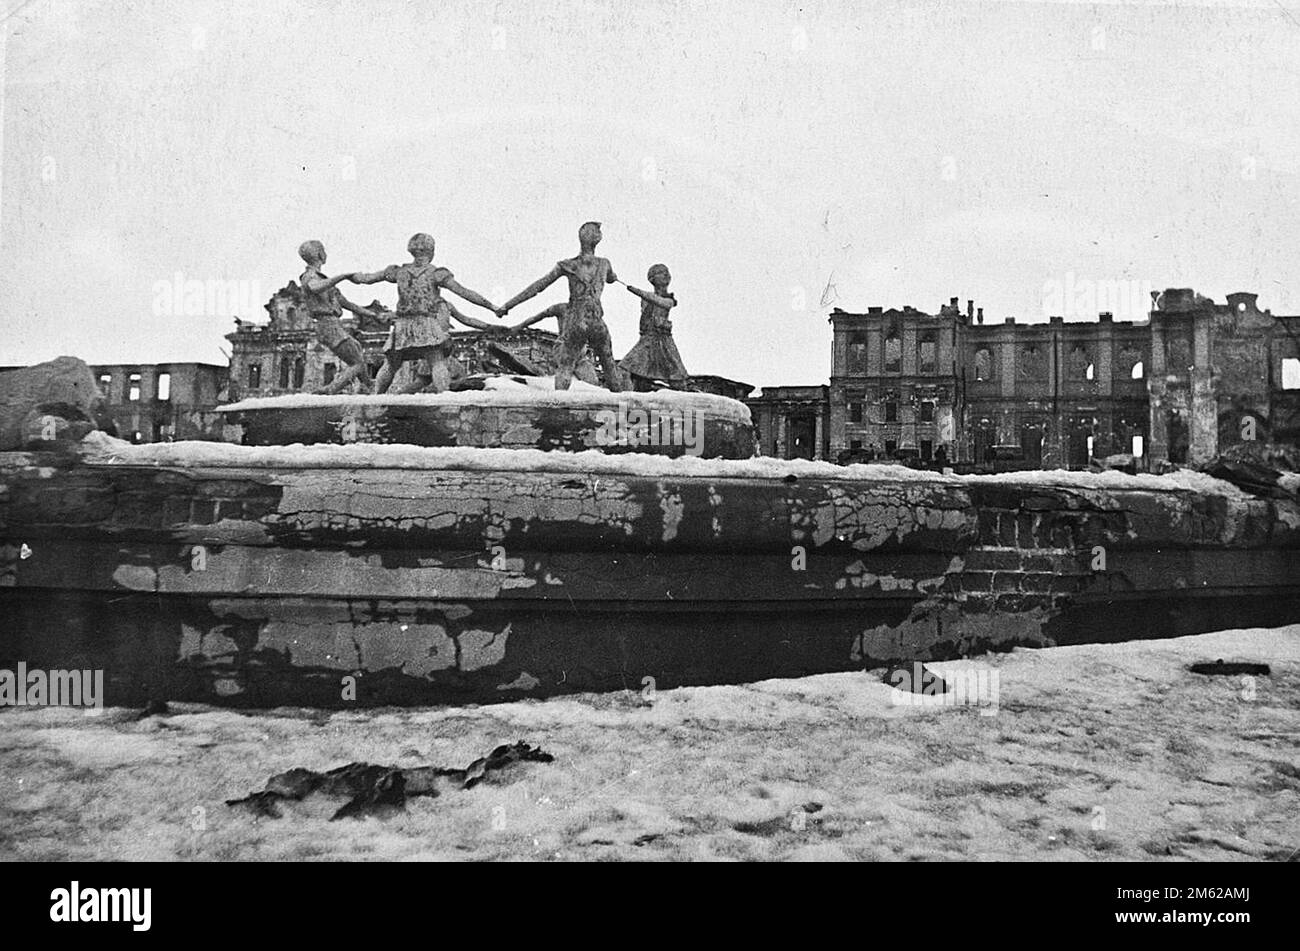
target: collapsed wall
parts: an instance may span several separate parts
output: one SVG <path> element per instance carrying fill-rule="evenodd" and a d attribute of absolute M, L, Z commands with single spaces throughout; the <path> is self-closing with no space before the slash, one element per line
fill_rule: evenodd
<path fill-rule="evenodd" d="M 1050 473 L 967 479 L 858 467 L 786 466 L 784 478 L 754 461 L 695 462 L 674 476 L 670 459 L 637 470 L 624 459 L 549 453 L 553 468 L 413 468 L 396 457 L 379 466 L 358 447 L 331 447 L 293 467 L 265 451 L 211 446 L 200 463 L 167 464 L 167 447 L 140 447 L 91 461 L 12 453 L 0 458 L 0 667 L 104 668 L 109 704 L 183 698 L 243 705 L 420 703 L 502 699 L 579 690 L 743 681 L 876 666 L 890 660 L 952 657 L 991 649 L 1178 635 L 1235 626 L 1282 624 L 1300 619 L 1300 506 L 1287 499 L 1256 499 L 1211 479 L 1073 475 L 1054 485 Z M 462 463 L 475 450 L 417 450 Z"/>

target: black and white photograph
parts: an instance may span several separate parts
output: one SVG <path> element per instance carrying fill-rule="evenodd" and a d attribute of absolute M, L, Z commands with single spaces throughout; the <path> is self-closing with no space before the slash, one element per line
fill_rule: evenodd
<path fill-rule="evenodd" d="M 823 0 L 517 0 L 2 0 L 0 109 L 0 857 L 61 881 L 24 917 L 147 932 L 169 903 L 103 873 L 238 865 L 343 863 L 869 863 L 876 866 L 1033 863 L 1022 886 L 1073 865 L 1099 884 L 1050 899 L 1121 932 L 1247 936 L 1253 911 L 1245 869 L 1300 861 L 1300 3 L 1295 0 Z"/>

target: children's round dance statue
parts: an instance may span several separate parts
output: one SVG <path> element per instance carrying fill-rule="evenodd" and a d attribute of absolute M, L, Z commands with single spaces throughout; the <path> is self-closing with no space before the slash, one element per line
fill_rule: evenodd
<path fill-rule="evenodd" d="M 386 393 L 403 363 L 415 362 L 416 391 L 442 393 L 463 370 L 453 356 L 452 320 L 486 332 L 521 329 L 553 315 L 559 320 L 559 340 L 555 355 L 554 389 L 568 390 L 575 375 L 582 381 L 596 383 L 595 364 L 599 364 L 606 389 L 647 391 L 661 385 L 686 390 L 690 380 L 672 336 L 670 312 L 678 302 L 668 288 L 671 276 L 665 264 L 653 264 L 647 275 L 653 291 L 623 285 L 641 300 L 640 339 L 620 364 L 616 360 L 600 297 L 606 284 L 621 283 L 608 260 L 594 253 L 602 238 L 600 223 L 587 221 L 579 230 L 580 254 L 557 262 L 551 271 L 498 308 L 480 294 L 459 284 L 449 269 L 434 264 L 435 240 L 425 232 L 414 235 L 406 247 L 413 260 L 370 273 L 352 272 L 329 278 L 322 271 L 327 255 L 320 241 L 306 240 L 298 251 L 307 266 L 300 279 L 306 309 L 315 323 L 318 340 L 341 359 L 348 368 L 318 393 L 339 394 L 355 382 L 370 390 L 372 382 L 362 346 L 340 323 L 343 309 L 370 319 L 380 319 L 372 310 L 351 303 L 336 287 L 345 279 L 357 284 L 392 283 L 397 286 L 397 304 L 383 349 L 385 362 L 373 383 L 374 394 Z M 444 289 L 503 318 L 512 308 L 540 293 L 562 277 L 568 281 L 569 301 L 551 307 L 513 327 L 489 324 L 461 313 L 442 293 Z"/>
<path fill-rule="evenodd" d="M 327 394 L 341 393 L 356 379 L 367 391 L 373 384 L 362 346 L 343 326 L 340 319 L 344 308 L 360 316 L 375 316 L 372 312 L 347 300 L 337 288 L 337 284 L 349 278 L 347 273 L 328 279 L 320 270 L 328 258 L 323 244 L 317 240 L 307 240 L 299 248 L 299 255 L 308 266 L 299 279 L 306 308 L 315 325 L 318 339 L 348 367 L 328 385 L 316 392 Z"/>
<path fill-rule="evenodd" d="M 567 390 L 586 346 L 590 346 L 601 366 L 608 389 L 617 393 L 624 389 L 613 355 L 612 344 L 603 316 L 601 294 L 605 284 L 618 282 L 609 260 L 595 255 L 594 251 L 602 236 L 599 222 L 586 222 L 579 229 L 580 254 L 575 257 L 559 261 L 549 273 L 529 286 L 496 311 L 501 318 L 514 306 L 533 297 L 562 277 L 567 278 L 570 292 L 567 315 L 563 322 L 555 372 L 555 390 Z"/>
<path fill-rule="evenodd" d="M 451 319 L 454 314 L 463 322 L 485 328 L 490 325 L 468 321 L 440 295 L 444 288 L 488 310 L 495 311 L 495 306 L 481 295 L 460 285 L 448 269 L 433 265 L 435 241 L 429 234 L 419 233 L 410 238 L 407 248 L 413 259 L 409 264 L 393 265 L 375 273 L 356 273 L 350 276 L 355 283 L 366 284 L 389 282 L 397 285 L 398 301 L 394 320 L 384 347 L 385 363 L 375 383 L 375 393 L 381 394 L 387 391 L 396 372 L 405 361 L 427 360 L 430 380 L 423 390 L 436 393 L 448 390 L 452 375 L 452 354 Z"/>
<path fill-rule="evenodd" d="M 685 389 L 689 383 L 689 377 L 672 336 L 672 325 L 669 315 L 670 309 L 676 306 L 676 299 L 667 289 L 672 276 L 664 264 L 655 264 L 648 271 L 647 278 L 653 288 L 653 292 L 626 285 L 629 291 L 642 299 L 638 342 L 621 362 L 622 369 L 631 377 L 634 391 L 650 391 L 656 381 L 663 381 L 674 389 Z"/>

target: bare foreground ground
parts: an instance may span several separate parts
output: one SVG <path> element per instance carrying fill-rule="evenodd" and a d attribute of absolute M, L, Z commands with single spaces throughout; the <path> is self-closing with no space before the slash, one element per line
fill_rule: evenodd
<path fill-rule="evenodd" d="M 638 691 L 474 707 L 334 712 L 281 710 L 254 714 L 174 704 L 171 715 L 135 720 L 135 711 L 109 710 L 94 718 L 71 710 L 21 708 L 0 713 L 0 859 L 323 859 L 1206 859 L 1297 860 L 1300 844 L 1300 625 L 1280 629 L 1232 631 L 1180 639 L 1016 652 L 979 659 L 998 671 L 998 708 L 897 706 L 877 674 L 840 674 L 754 684 L 659 691 L 649 703 Z M 269 775 L 297 766 L 323 770 L 358 760 L 384 764 L 465 766 L 497 745 L 521 739 L 544 748 L 555 762 L 518 764 L 496 782 L 409 801 L 404 815 L 332 822 L 305 810 L 276 821 L 229 808 L 223 802 L 262 788 Z M 1273 674 L 1255 679 L 1190 674 L 1187 663 L 1219 659 L 1267 662 Z"/>

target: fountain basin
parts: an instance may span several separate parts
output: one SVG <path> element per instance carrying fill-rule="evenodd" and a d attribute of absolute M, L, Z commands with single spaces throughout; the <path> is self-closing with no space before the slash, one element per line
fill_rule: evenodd
<path fill-rule="evenodd" d="M 329 443 L 586 451 L 739 459 L 754 456 L 755 444 L 748 408 L 738 401 L 710 394 L 667 391 L 617 394 L 574 380 L 571 390 L 556 392 L 550 377 L 488 377 L 485 389 L 436 394 L 335 396 L 291 395 L 247 400 L 218 408 L 232 422 L 242 425 L 245 445 L 262 446 Z"/>

